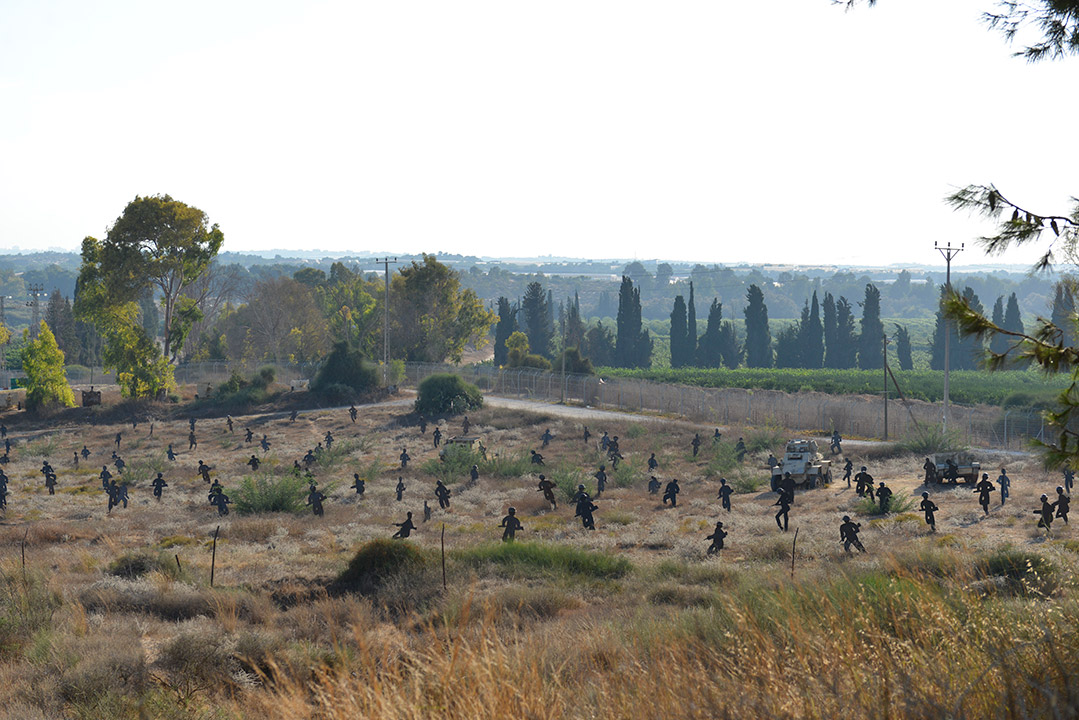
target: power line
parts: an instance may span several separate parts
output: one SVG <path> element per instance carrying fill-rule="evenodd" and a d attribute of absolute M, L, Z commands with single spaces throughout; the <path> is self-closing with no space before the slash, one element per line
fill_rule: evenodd
<path fill-rule="evenodd" d="M 947 430 L 950 400 L 949 393 L 950 353 L 950 319 L 944 314 L 944 369 L 943 430 Z M 946 246 L 942 247 L 935 241 L 934 246 L 944 257 L 946 261 L 946 284 L 947 292 L 951 293 L 950 268 L 952 259 L 965 248 L 965 243 L 961 243 L 958 248 L 954 248 L 950 242 Z"/>
<path fill-rule="evenodd" d="M 28 286 L 27 291 L 31 299 L 26 305 L 32 309 L 32 316 L 30 328 L 30 333 L 32 338 L 36 338 L 39 334 L 40 318 L 40 308 L 39 297 L 44 291 L 44 287 L 40 284 L 32 284 Z"/>

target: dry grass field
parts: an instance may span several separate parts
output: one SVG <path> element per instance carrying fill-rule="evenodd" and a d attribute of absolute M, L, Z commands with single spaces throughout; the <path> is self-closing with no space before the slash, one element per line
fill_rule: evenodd
<path fill-rule="evenodd" d="M 198 449 L 188 452 L 186 416 L 139 425 L 32 426 L 17 412 L 2 416 L 12 441 L 8 503 L 0 529 L 0 716 L 14 718 L 436 718 L 1075 717 L 1079 706 L 1075 571 L 1079 538 L 1059 520 L 1050 537 L 1035 527 L 1039 496 L 1059 483 L 1031 456 L 978 453 L 993 479 L 1004 462 L 1013 481 L 1011 500 L 984 516 L 969 488 L 930 489 L 938 506 L 938 533 L 930 534 L 919 512 L 921 459 L 882 446 L 852 459 L 893 488 L 898 512 L 876 517 L 844 483 L 798 493 L 787 534 L 777 530 L 762 461 L 787 438 L 776 428 L 730 428 L 723 441 L 742 433 L 754 451 L 738 466 L 727 442 L 712 446 L 710 428 L 680 423 L 592 423 L 593 444 L 581 442 L 582 425 L 539 413 L 485 408 L 470 417 L 490 454 L 475 485 L 467 488 L 468 457 L 441 464 L 431 440 L 434 421 L 423 436 L 400 405 L 364 406 L 355 425 L 343 409 L 235 417 L 235 433 L 228 433 L 223 417 L 197 420 Z M 310 471 L 328 497 L 325 513 L 239 513 L 243 480 L 279 483 L 329 429 L 336 443 Z M 591 475 L 603 460 L 594 443 L 604 429 L 620 438 L 624 459 L 597 505 L 595 532 L 583 531 L 564 492 L 581 482 L 594 489 Z M 98 476 L 119 431 L 130 505 L 108 512 Z M 547 427 L 555 434 L 541 470 L 559 485 L 556 511 L 543 502 L 527 457 Z M 678 508 L 665 507 L 646 491 L 648 453 L 657 453 L 659 478 L 681 480 Z M 234 501 L 232 514 L 219 518 L 195 469 L 201 458 Z M 843 513 L 861 522 L 866 555 L 846 555 L 837 539 Z M 515 545 L 501 544 L 499 522 L 513 504 L 525 528 Z M 729 535 L 718 558 L 705 553 L 715 520 L 723 520 Z M 409 510 L 419 528 L 408 541 L 372 543 L 389 538 Z M 732 513 L 723 513 L 715 494 L 722 474 L 736 487 Z M 48 495 L 39 469 L 45 459 L 59 472 L 56 495 Z M 449 511 L 439 510 L 433 491 L 438 476 L 453 490 Z M 160 470 L 169 484 L 160 503 L 151 496 L 150 479 Z M 267 453 L 243 440 L 244 426 L 273 443 Z M 361 548 L 356 584 L 337 580 Z M 362 499 L 349 489 L 355 472 L 368 481 Z M 94 454 L 75 468 L 71 455 L 85 444 Z M 698 430 L 706 440 L 695 460 L 688 441 Z M 447 437 L 461 432 L 459 417 L 440 423 Z M 211 547 L 218 526 L 214 587 L 210 586 Z M 406 471 L 397 470 L 402 446 L 413 458 Z M 399 475 L 408 486 L 400 503 L 393 494 Z M 256 474 L 245 464 L 253 453 L 263 462 Z M 422 522 L 424 499 L 433 507 L 431 521 Z M 169 441 L 179 455 L 173 463 L 164 456 Z M 445 589 L 440 544 L 445 527 Z"/>

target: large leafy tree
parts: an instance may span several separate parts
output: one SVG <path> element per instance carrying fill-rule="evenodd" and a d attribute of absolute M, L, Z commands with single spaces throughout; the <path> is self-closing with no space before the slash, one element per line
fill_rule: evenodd
<path fill-rule="evenodd" d="M 219 251 L 224 235 L 216 224 L 210 225 L 203 211 L 165 195 L 134 198 L 100 242 L 94 240 L 94 252 L 87 254 L 84 241 L 83 266 L 80 271 L 80 283 L 84 288 L 89 280 L 103 287 L 98 300 L 115 307 L 139 301 L 151 291 L 160 298 L 163 310 L 162 347 L 164 356 L 171 361 L 175 360 L 194 321 L 200 317 L 200 311 L 194 299 L 184 294 L 187 288 L 198 279 Z"/>
<path fill-rule="evenodd" d="M 441 362 L 447 359 L 459 362 L 467 345 L 472 344 L 479 348 L 486 344 L 491 325 L 497 320 L 497 315 L 485 309 L 473 289 L 462 289 L 458 273 L 438 261 L 434 256 L 425 254 L 421 262 L 413 261 L 398 272 L 391 281 L 390 330 L 390 352 L 411 361 Z"/>
<path fill-rule="evenodd" d="M 26 406 L 28 410 L 35 411 L 46 407 L 58 405 L 70 407 L 75 405 L 74 395 L 67 381 L 64 368 L 64 353 L 60 349 L 53 334 L 46 323 L 42 321 L 37 337 L 30 339 L 28 330 L 23 332 L 27 343 L 22 352 L 22 367 L 26 377 Z"/>

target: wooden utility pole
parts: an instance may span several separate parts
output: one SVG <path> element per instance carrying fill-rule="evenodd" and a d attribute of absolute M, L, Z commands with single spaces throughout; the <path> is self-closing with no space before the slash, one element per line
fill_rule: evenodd
<path fill-rule="evenodd" d="M 397 264 L 397 257 L 391 259 L 387 257 L 380 259 L 377 258 L 373 261 L 377 264 L 380 263 L 384 265 L 385 290 L 384 303 L 384 337 L 383 370 L 383 385 L 388 387 L 388 369 L 389 355 L 388 332 L 388 316 L 390 287 L 389 264 Z"/>

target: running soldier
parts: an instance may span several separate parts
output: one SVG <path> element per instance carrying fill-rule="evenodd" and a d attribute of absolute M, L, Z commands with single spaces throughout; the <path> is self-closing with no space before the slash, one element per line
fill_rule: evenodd
<path fill-rule="evenodd" d="M 316 485 L 313 484 L 309 486 L 309 493 L 307 497 L 306 505 L 311 507 L 314 515 L 321 518 L 324 514 L 323 502 L 327 497 L 317 489 Z"/>
<path fill-rule="evenodd" d="M 167 459 L 170 461 L 175 461 L 177 456 L 174 451 L 171 442 L 167 448 Z"/>
<path fill-rule="evenodd" d="M 930 483 L 935 481 L 936 477 L 936 465 L 930 458 L 926 457 L 923 464 L 924 476 L 924 483 L 928 485 Z"/>
<path fill-rule="evenodd" d="M 665 506 L 669 500 L 672 508 L 677 507 L 677 496 L 680 492 L 680 488 L 677 479 L 672 479 L 666 485 L 662 498 L 662 502 Z"/>
<path fill-rule="evenodd" d="M 658 462 L 656 459 L 654 451 L 650 456 L 647 463 L 649 472 L 654 472 L 658 467 Z"/>
<path fill-rule="evenodd" d="M 442 437 L 442 433 L 439 427 L 436 427 L 433 432 L 433 444 L 435 448 L 439 447 Z"/>
<path fill-rule="evenodd" d="M 605 466 L 601 465 L 593 477 L 597 480 L 597 488 L 596 496 L 597 500 L 601 495 L 604 492 L 607 480 L 607 475 L 605 472 Z"/>
<path fill-rule="evenodd" d="M 887 487 L 885 483 L 881 481 L 876 492 L 881 514 L 887 514 L 888 510 L 888 506 L 893 493 L 891 489 Z"/>
<path fill-rule="evenodd" d="M 696 433 L 690 443 L 692 448 L 692 455 L 695 459 L 697 457 L 701 443 L 700 433 Z"/>
<path fill-rule="evenodd" d="M 1070 467 L 1064 467 L 1063 470 L 1064 487 L 1067 493 L 1071 492 L 1073 485 L 1075 473 Z"/>
<path fill-rule="evenodd" d="M 982 507 L 985 515 L 989 515 L 990 493 L 996 490 L 987 473 L 983 473 L 981 481 L 977 484 L 972 492 L 979 493 L 979 503 Z"/>
<path fill-rule="evenodd" d="M 598 508 L 581 486 L 578 493 L 575 516 L 581 518 L 583 528 L 589 530 L 595 530 L 594 517 L 593 513 Z"/>
<path fill-rule="evenodd" d="M 394 539 L 404 539 L 410 537 L 410 533 L 417 528 L 413 523 L 412 518 L 412 513 L 410 510 L 406 515 L 406 520 L 401 523 L 394 523 L 394 525 L 400 529 L 391 537 Z"/>
<path fill-rule="evenodd" d="M 553 490 L 555 487 L 554 483 L 548 480 L 542 473 L 539 477 L 538 490 L 543 493 L 545 500 L 550 503 L 553 509 L 557 509 L 557 504 Z"/>
<path fill-rule="evenodd" d="M 840 538 L 844 545 L 845 552 L 850 553 L 850 549 L 852 545 L 863 553 L 867 552 L 858 538 L 858 534 L 860 531 L 860 524 L 851 521 L 850 516 L 843 516 L 843 522 L 840 527 Z"/>
<path fill-rule="evenodd" d="M 427 500 L 424 500 L 423 505 L 423 518 L 422 522 L 426 523 L 430 520 L 431 516 L 431 509 L 429 505 Z"/>
<path fill-rule="evenodd" d="M 189 446 L 189 451 L 194 450 L 192 449 L 197 449 L 197 440 L 195 432 L 191 431 L 188 436 Z"/>
<path fill-rule="evenodd" d="M 550 431 L 550 428 L 547 428 L 541 436 L 542 448 L 546 448 L 549 444 L 553 437 Z"/>
<path fill-rule="evenodd" d="M 723 509 L 730 513 L 731 510 L 731 502 L 730 498 L 733 493 L 733 489 L 727 482 L 726 478 L 720 478 L 720 487 L 718 491 L 718 499 L 720 499 Z"/>
<path fill-rule="evenodd" d="M 650 478 L 648 485 L 648 490 L 649 494 L 653 495 L 658 494 L 661 484 L 659 480 L 653 475 Z"/>
<path fill-rule="evenodd" d="M 707 540 L 713 540 L 707 551 L 707 555 L 717 554 L 724 548 L 724 539 L 727 537 L 728 533 L 724 531 L 722 522 L 717 522 L 713 533 L 706 537 Z"/>
<path fill-rule="evenodd" d="M 515 540 L 515 533 L 524 529 L 516 515 L 516 511 L 514 507 L 509 507 L 507 516 L 503 517 L 500 527 L 505 528 L 502 538 L 503 542 L 511 541 Z"/>
<path fill-rule="evenodd" d="M 542 455 L 534 450 L 530 450 L 530 463 L 535 465 L 544 466 L 544 461 Z"/>
<path fill-rule="evenodd" d="M 410 459 L 411 459 L 407 452 L 407 448 L 402 448 L 402 451 L 399 457 L 401 465 L 401 469 L 407 469 L 407 465 Z"/>
<path fill-rule="evenodd" d="M 1001 495 L 1001 502 L 1002 506 L 1005 504 L 1006 500 L 1010 495 L 1010 479 L 1006 473 L 1006 469 L 1002 467 L 1000 476 L 998 476 L 997 482 L 999 486 Z"/>
<path fill-rule="evenodd" d="M 740 437 L 737 442 L 735 448 L 737 459 L 739 463 L 744 463 L 744 458 L 748 451 L 743 439 Z"/>
<path fill-rule="evenodd" d="M 873 481 L 874 479 L 867 471 L 867 466 L 862 466 L 860 471 L 854 477 L 856 491 L 859 497 L 864 497 L 868 491 L 869 498 L 874 499 Z"/>
<path fill-rule="evenodd" d="M 463 418 L 462 427 L 462 434 L 466 436 L 468 435 L 471 428 L 471 424 L 469 419 L 467 415 Z"/>
<path fill-rule="evenodd" d="M 355 424 L 358 416 L 358 410 L 354 404 L 350 406 L 349 412 L 350 418 L 352 423 Z"/>
<path fill-rule="evenodd" d="M 153 494 L 156 500 L 160 502 L 163 493 L 163 489 L 168 486 L 167 482 L 165 481 L 161 472 L 158 472 L 155 478 L 152 482 Z"/>
<path fill-rule="evenodd" d="M 1070 496 L 1066 495 L 1063 487 L 1059 486 L 1056 488 L 1057 494 L 1057 499 L 1055 503 L 1056 512 L 1055 516 L 1063 520 L 1068 525 L 1068 518 L 1067 516 L 1070 510 Z"/>
<path fill-rule="evenodd" d="M 441 479 L 436 482 L 435 494 L 438 500 L 440 509 L 444 510 L 450 508 L 450 491 L 444 484 Z"/>
<path fill-rule="evenodd" d="M 247 464 L 253 472 L 258 470 L 260 465 L 260 461 L 256 455 L 252 454 L 247 462 Z"/>
<path fill-rule="evenodd" d="M 356 495 L 363 496 L 365 492 L 365 481 L 357 474 L 359 473 L 354 473 L 354 484 L 349 489 L 356 489 Z"/>
<path fill-rule="evenodd" d="M 470 470 L 470 476 L 469 487 L 473 486 L 479 479 L 479 474 L 478 465 L 474 464 Z"/>
<path fill-rule="evenodd" d="M 920 504 L 920 509 L 925 513 L 925 522 L 931 527 L 931 532 L 936 533 L 935 518 L 934 513 L 940 509 L 929 499 L 929 494 L 927 491 L 922 493 L 922 500 Z"/>
<path fill-rule="evenodd" d="M 785 532 L 789 529 L 789 512 L 791 505 L 790 499 L 785 492 L 780 492 L 777 502 L 772 505 L 780 508 L 775 515 L 775 519 L 779 528 Z"/>
<path fill-rule="evenodd" d="M 1047 534 L 1051 533 L 1051 526 L 1054 515 L 1054 504 L 1048 502 L 1048 496 L 1044 494 L 1040 497 L 1041 504 L 1041 509 L 1033 511 L 1035 515 L 1041 515 L 1037 527 L 1046 529 Z"/>
<path fill-rule="evenodd" d="M 403 481 L 403 477 L 399 476 L 399 480 L 395 488 L 396 499 L 399 503 L 401 501 L 406 487 Z"/>

